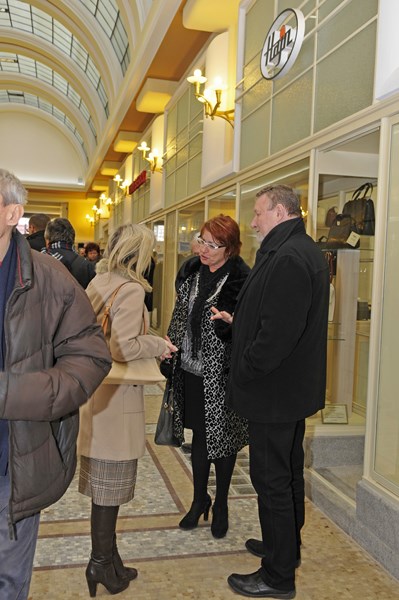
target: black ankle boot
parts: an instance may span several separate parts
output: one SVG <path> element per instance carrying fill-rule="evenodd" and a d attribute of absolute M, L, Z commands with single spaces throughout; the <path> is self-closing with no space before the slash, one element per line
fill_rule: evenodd
<path fill-rule="evenodd" d="M 220 507 L 216 505 L 214 505 L 212 510 L 213 514 L 212 524 L 211 525 L 211 530 L 213 537 L 218 539 L 225 537 L 229 526 L 228 519 L 228 507 L 224 506 Z"/>
<path fill-rule="evenodd" d="M 90 595 L 90 597 L 96 597 L 97 587 L 98 583 L 101 583 L 107 590 L 111 594 L 116 594 L 121 592 L 129 586 L 129 580 L 119 578 L 116 573 L 114 566 L 112 562 L 105 562 L 102 560 L 99 561 L 92 557 L 86 569 L 86 578 Z"/>
<path fill-rule="evenodd" d="M 113 559 L 113 563 L 115 571 L 118 577 L 123 580 L 130 581 L 134 580 L 138 575 L 137 569 L 130 567 L 126 567 L 123 562 L 119 554 L 116 542 L 116 535 L 114 535 L 113 554 L 112 553 Z"/>
<path fill-rule="evenodd" d="M 208 493 L 205 501 L 193 501 L 190 510 L 180 522 L 179 525 L 180 528 L 187 530 L 193 529 L 197 527 L 199 519 L 203 513 L 204 517 L 204 522 L 208 520 L 209 513 L 212 503 L 211 498 Z"/>

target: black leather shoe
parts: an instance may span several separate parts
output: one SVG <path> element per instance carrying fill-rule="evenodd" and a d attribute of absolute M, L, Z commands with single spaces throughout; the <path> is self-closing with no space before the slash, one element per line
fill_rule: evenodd
<path fill-rule="evenodd" d="M 228 577 L 228 583 L 233 590 L 238 593 L 245 596 L 259 598 L 291 599 L 295 598 L 296 593 L 295 589 L 288 591 L 279 590 L 270 586 L 264 582 L 259 573 L 259 571 L 254 573 L 245 575 L 233 574 Z"/>
<path fill-rule="evenodd" d="M 245 546 L 248 551 L 252 554 L 263 559 L 265 556 L 263 549 L 263 541 L 251 538 L 245 542 Z M 295 568 L 299 568 L 301 564 L 301 558 L 298 558 L 295 565 Z"/>

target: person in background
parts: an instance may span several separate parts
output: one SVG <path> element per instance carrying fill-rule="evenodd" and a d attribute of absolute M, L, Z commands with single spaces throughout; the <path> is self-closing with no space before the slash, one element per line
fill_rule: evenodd
<path fill-rule="evenodd" d="M 46 245 L 44 236 L 44 232 L 48 222 L 50 221 L 50 217 L 48 215 L 41 213 L 30 216 L 28 227 L 29 234 L 26 238 L 31 248 L 40 252 Z"/>
<path fill-rule="evenodd" d="M 65 277 L 65 270 L 59 262 L 44 254 L 32 251 L 24 236 L 15 228 L 23 214 L 27 194 L 21 182 L 6 170 L 0 168 L 0 597 L 5 600 L 27 600 L 39 525 L 40 511 L 58 500 L 64 493 L 73 477 L 76 465 L 76 442 L 79 420 L 78 409 L 94 391 L 111 368 L 111 360 L 101 329 L 96 323 L 94 313 L 85 293 L 72 277 Z M 59 597 L 59 591 L 53 591 L 53 597 Z"/>
<path fill-rule="evenodd" d="M 223 322 L 214 323 L 210 320 L 212 304 L 222 310 L 234 311 L 237 296 L 250 270 L 239 255 L 241 246 L 239 226 L 230 216 L 220 215 L 207 221 L 202 227 L 197 241 L 200 247 L 199 256 L 190 257 L 183 265 L 176 281 L 177 293 L 176 302 L 168 332 L 169 339 L 180 349 L 169 365 L 163 365 L 163 373 L 168 366 L 174 397 L 174 434 L 182 442 L 184 428 L 192 429 L 192 465 L 194 485 L 194 495 L 191 508 L 178 525 L 183 529 L 196 528 L 201 514 L 207 520 L 212 501 L 207 490 L 211 462 L 215 464 L 216 480 L 216 495 L 214 503 L 211 530 L 215 539 L 224 537 L 228 529 L 228 493 L 237 453 L 247 442 L 247 422 L 224 404 L 225 388 L 230 365 L 231 343 L 228 333 L 229 327 Z"/>
<path fill-rule="evenodd" d="M 60 261 L 70 272 L 84 289 L 95 275 L 95 264 L 87 260 L 78 254 L 74 249 L 75 237 L 75 231 L 69 220 L 65 218 L 55 218 L 47 224 L 45 232 L 46 249 L 44 251 Z"/>
<path fill-rule="evenodd" d="M 101 258 L 100 247 L 97 243 L 93 242 L 88 242 L 85 247 L 85 257 L 86 257 L 88 261 L 90 261 L 94 263 L 98 262 Z"/>
<path fill-rule="evenodd" d="M 239 296 L 233 317 L 213 307 L 214 319 L 224 319 L 232 324 L 232 360 L 226 395 L 226 404 L 249 422 L 250 477 L 257 494 L 262 540 L 248 539 L 245 546 L 251 553 L 262 557 L 260 569 L 250 575 L 231 574 L 227 581 L 235 592 L 248 597 L 289 599 L 295 597 L 295 569 L 301 562 L 301 531 L 305 518 L 304 495 L 304 459 L 303 442 L 305 430 L 305 419 L 323 408 L 325 400 L 326 360 L 329 293 L 329 270 L 323 254 L 305 230 L 298 196 L 291 187 L 271 184 L 258 192 L 251 224 L 261 244 L 252 270 Z"/>
<path fill-rule="evenodd" d="M 92 555 L 86 570 L 86 575 L 90 596 L 96 596 L 97 583 L 102 583 L 111 594 L 122 592 L 137 575 L 137 570 L 124 566 L 117 549 L 115 532 L 119 506 L 128 502 L 134 497 L 138 459 L 145 453 L 145 423 L 143 386 L 127 384 L 113 385 L 103 383 L 81 411 L 81 421 L 78 446 L 81 457 L 79 484 L 79 491 L 91 498 L 91 525 Z M 161 337 L 144 334 L 148 328 L 148 313 L 144 303 L 145 292 L 152 290 L 144 276 L 148 268 L 154 242 L 154 236 L 150 229 L 143 225 L 130 224 L 119 227 L 110 238 L 104 257 L 97 265 L 97 276 L 88 284 L 87 293 L 96 314 L 98 322 L 102 321 L 105 308 L 113 296 L 110 312 L 111 327 L 106 336 L 113 360 L 124 362 L 153 357 L 169 358 L 176 347 Z"/>

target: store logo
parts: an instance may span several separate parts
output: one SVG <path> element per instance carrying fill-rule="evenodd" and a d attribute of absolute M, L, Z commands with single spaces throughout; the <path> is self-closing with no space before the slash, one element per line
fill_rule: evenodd
<path fill-rule="evenodd" d="M 288 9 L 279 14 L 269 30 L 264 43 L 261 54 L 261 60 L 260 64 L 262 76 L 266 79 L 270 80 L 279 78 L 286 74 L 292 67 L 299 53 L 303 41 L 305 29 L 305 20 L 301 11 L 296 9 Z M 291 27 L 287 22 L 293 23 Z"/>

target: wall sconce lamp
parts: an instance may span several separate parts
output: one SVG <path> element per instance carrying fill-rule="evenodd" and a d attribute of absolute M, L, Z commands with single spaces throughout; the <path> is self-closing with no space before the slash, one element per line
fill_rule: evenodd
<path fill-rule="evenodd" d="M 118 188 L 119 188 L 123 191 L 124 195 L 128 194 L 130 184 L 128 180 L 122 180 L 122 177 L 118 174 L 117 173 L 113 179 L 117 184 Z M 110 202 L 112 205 L 112 201 L 110 198 L 111 202 Z"/>
<path fill-rule="evenodd" d="M 150 163 L 150 168 L 151 172 L 162 172 L 161 158 L 159 150 L 156 148 L 152 149 L 148 146 L 146 142 L 143 141 L 137 149 L 142 152 L 143 159 L 144 159 Z M 148 156 L 147 154 L 148 151 Z"/>
<path fill-rule="evenodd" d="M 221 104 L 222 92 L 226 88 L 222 84 L 221 78 L 216 78 L 213 86 L 212 86 L 201 92 L 201 86 L 206 83 L 207 79 L 202 73 L 200 69 L 196 69 L 193 75 L 187 78 L 188 82 L 194 85 L 195 89 L 195 96 L 197 100 L 204 104 L 205 116 L 214 120 L 215 117 L 219 117 L 225 120 L 234 128 L 234 109 L 223 111 L 218 110 Z M 212 105 L 210 98 L 210 93 L 214 90 L 216 102 Z"/>

